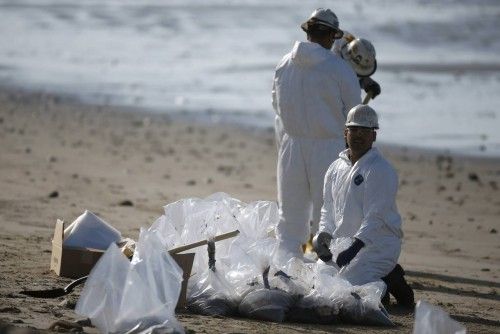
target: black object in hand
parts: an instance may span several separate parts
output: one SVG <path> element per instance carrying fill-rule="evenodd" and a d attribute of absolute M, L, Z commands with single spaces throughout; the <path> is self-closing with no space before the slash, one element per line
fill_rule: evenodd
<path fill-rule="evenodd" d="M 322 261 L 327 262 L 331 260 L 332 258 L 332 254 L 329 249 L 329 246 L 332 239 L 332 237 L 329 233 L 325 232 L 320 232 L 320 233 L 316 235 L 313 239 L 313 247 L 318 256 Z"/>
<path fill-rule="evenodd" d="M 367 93 L 371 93 L 373 99 L 381 93 L 381 88 L 379 84 L 374 80 L 369 77 L 363 77 L 359 79 L 359 80 L 361 88 Z"/>

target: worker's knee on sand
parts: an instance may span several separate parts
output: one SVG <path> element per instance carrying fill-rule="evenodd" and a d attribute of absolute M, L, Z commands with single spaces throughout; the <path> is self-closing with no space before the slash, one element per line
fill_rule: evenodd
<path fill-rule="evenodd" d="M 404 278 L 404 271 L 399 264 L 392 264 L 391 260 L 387 261 L 383 261 L 378 267 L 369 261 L 354 262 L 350 265 L 342 272 L 339 275 L 348 281 L 353 285 L 363 285 L 368 283 L 380 281 L 384 282 L 386 288 L 382 295 L 384 304 L 388 305 L 390 301 L 390 297 L 389 294 L 395 298 L 398 305 L 410 309 L 414 307 L 414 291 Z"/>
<path fill-rule="evenodd" d="M 397 263 L 397 258 L 389 256 L 383 257 L 377 256 L 373 253 L 365 252 L 362 250 L 356 257 L 339 275 L 354 285 L 361 285 L 380 280 L 392 271 Z"/>

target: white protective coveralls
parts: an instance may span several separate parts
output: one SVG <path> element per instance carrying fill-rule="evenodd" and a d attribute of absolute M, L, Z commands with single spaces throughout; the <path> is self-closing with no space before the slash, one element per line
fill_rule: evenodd
<path fill-rule="evenodd" d="M 312 221 L 317 225 L 312 227 L 315 233 L 320 218 L 323 199 L 323 184 L 326 171 L 331 163 L 345 147 L 343 130 L 347 112 L 354 106 L 361 102 L 359 84 L 355 73 L 345 61 L 317 43 L 296 41 L 291 52 L 285 55 L 276 68 L 272 92 L 273 104 L 276 114 L 276 131 L 279 149 L 277 166 L 278 198 L 280 213 L 280 221 L 277 227 L 277 234 L 281 247 L 293 253 L 298 252 L 301 245 L 307 241 L 310 233 L 309 223 L 311 219 L 311 204 L 313 212 Z"/>
<path fill-rule="evenodd" d="M 396 207 L 396 196 L 398 185 L 397 173 L 391 165 L 381 154 L 377 148 L 372 148 L 353 165 L 349 159 L 347 149 L 339 154 L 339 159 L 332 163 L 325 176 L 324 199 L 319 230 L 330 233 L 334 239 L 341 237 L 353 237 L 363 241 L 365 245 L 347 267 L 342 268 L 340 275 L 354 285 L 360 285 L 379 280 L 390 272 L 396 266 L 400 253 L 403 234 L 401 227 L 401 218 Z"/>

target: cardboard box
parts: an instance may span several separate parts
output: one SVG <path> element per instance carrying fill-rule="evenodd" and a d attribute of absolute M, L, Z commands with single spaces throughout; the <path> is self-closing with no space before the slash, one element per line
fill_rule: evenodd
<path fill-rule="evenodd" d="M 62 220 L 58 219 L 56 223 L 53 240 L 52 241 L 52 252 L 50 268 L 52 270 L 59 276 L 73 278 L 78 278 L 89 274 L 95 264 L 104 253 L 104 251 L 90 248 L 80 248 L 63 246 L 65 224 Z"/>
<path fill-rule="evenodd" d="M 62 220 L 58 219 L 56 223 L 52 245 L 52 251 L 50 269 L 55 272 L 58 276 L 73 278 L 77 278 L 88 275 L 93 267 L 98 261 L 105 251 L 89 248 L 80 248 L 63 246 L 65 224 Z M 188 280 L 190 276 L 194 259 L 194 253 L 186 253 L 184 254 L 175 254 L 171 255 L 183 271 L 183 279 L 181 291 L 177 305 L 177 309 L 186 307 L 186 297 Z"/>

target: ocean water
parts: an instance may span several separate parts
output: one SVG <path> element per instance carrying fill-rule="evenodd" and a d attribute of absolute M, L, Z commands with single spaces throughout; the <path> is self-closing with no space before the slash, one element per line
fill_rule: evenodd
<path fill-rule="evenodd" d="M 497 106 L 500 102 L 500 0 L 439 0 L 431 1 L 417 0 L 289 1 L 267 0 L 227 1 L 215 0 L 88 0 L 0 0 L 0 83 L 29 89 L 70 94 L 90 103 L 135 106 L 163 113 L 197 115 L 216 121 L 268 127 L 273 125 L 274 113 L 271 106 L 270 90 L 275 65 L 291 48 L 295 40 L 305 40 L 299 26 L 316 7 L 328 7 L 335 11 L 340 21 L 341 28 L 372 41 L 376 48 L 379 69 L 373 78 L 382 85 L 382 94 L 370 103 L 380 113 L 379 141 L 399 145 L 445 150 L 467 155 L 500 156 L 500 112 Z"/>

